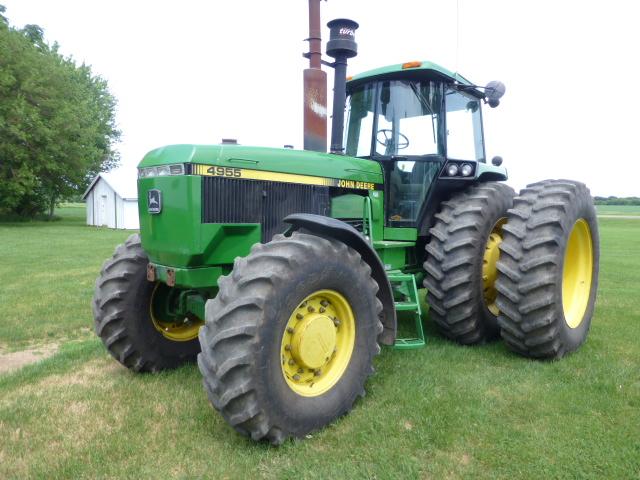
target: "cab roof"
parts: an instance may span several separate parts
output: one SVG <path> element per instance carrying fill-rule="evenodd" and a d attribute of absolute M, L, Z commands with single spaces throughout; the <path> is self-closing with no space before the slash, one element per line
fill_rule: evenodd
<path fill-rule="evenodd" d="M 423 77 L 430 73 L 433 76 L 445 82 L 454 83 L 471 86 L 474 84 L 461 75 L 453 72 L 435 63 L 428 61 L 413 61 L 404 63 L 385 66 L 360 73 L 349 78 L 348 77 L 347 86 L 354 86 L 363 82 L 372 80 L 388 78 L 410 78 Z M 476 89 L 464 89 L 467 91 L 471 91 L 480 97 L 484 97 L 483 93 Z"/>

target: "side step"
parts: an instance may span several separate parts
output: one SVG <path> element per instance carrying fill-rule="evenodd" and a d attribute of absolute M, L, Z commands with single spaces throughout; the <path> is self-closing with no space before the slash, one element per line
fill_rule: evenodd
<path fill-rule="evenodd" d="M 414 313 L 416 336 L 407 338 L 396 338 L 394 349 L 403 350 L 421 348 L 425 346 L 425 341 L 421 315 L 421 307 L 420 307 L 417 287 L 414 275 L 400 272 L 389 272 L 388 277 L 391 284 L 407 298 L 403 301 L 395 302 L 395 307 L 397 311 L 410 311 Z"/>

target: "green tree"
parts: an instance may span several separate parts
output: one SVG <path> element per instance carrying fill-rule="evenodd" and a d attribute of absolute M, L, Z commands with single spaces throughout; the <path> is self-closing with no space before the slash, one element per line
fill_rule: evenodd
<path fill-rule="evenodd" d="M 52 216 L 55 203 L 81 193 L 97 172 L 108 170 L 117 164 L 119 158 L 114 146 L 120 135 L 115 123 L 116 100 L 110 93 L 106 81 L 93 73 L 88 65 L 77 65 L 74 61 L 59 54 L 57 44 L 50 45 L 46 43 L 42 29 L 36 25 L 27 25 L 22 29 L 11 28 L 4 16 L 5 9 L 0 4 L 0 213 L 30 217 L 47 211 Z"/>

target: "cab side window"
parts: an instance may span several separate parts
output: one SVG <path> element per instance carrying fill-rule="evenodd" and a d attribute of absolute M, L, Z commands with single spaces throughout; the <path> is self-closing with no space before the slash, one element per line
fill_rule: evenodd
<path fill-rule="evenodd" d="M 447 158 L 484 161 L 485 157 L 482 126 L 481 103 L 478 98 L 451 89 L 446 92 L 446 124 Z"/>

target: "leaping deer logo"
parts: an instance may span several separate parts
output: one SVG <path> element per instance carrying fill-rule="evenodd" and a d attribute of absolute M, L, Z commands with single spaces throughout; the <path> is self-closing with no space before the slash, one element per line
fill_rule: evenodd
<path fill-rule="evenodd" d="M 154 189 L 148 191 L 148 209 L 149 213 L 160 213 L 161 209 L 161 191 Z"/>

